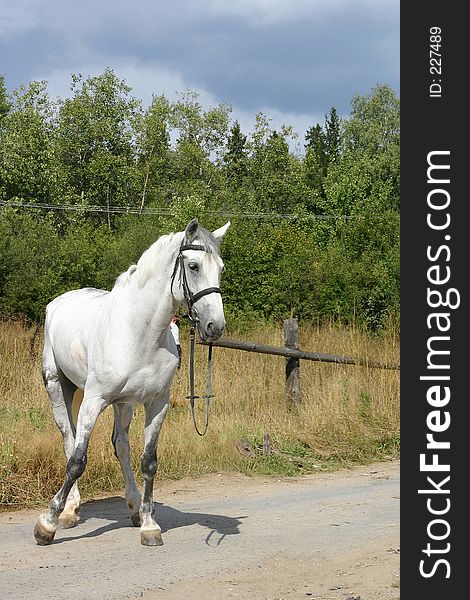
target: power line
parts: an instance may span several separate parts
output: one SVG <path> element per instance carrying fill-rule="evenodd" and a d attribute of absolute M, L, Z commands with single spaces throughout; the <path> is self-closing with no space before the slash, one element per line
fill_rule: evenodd
<path fill-rule="evenodd" d="M 70 205 L 27 203 L 0 200 L 0 206 L 7 208 L 36 209 L 43 210 L 84 212 L 89 213 L 116 214 L 131 214 L 143 216 L 153 215 L 156 216 L 174 216 L 175 212 L 170 209 L 154 208 L 147 208 L 108 206 L 110 207 L 75 205 Z M 205 210 L 204 213 L 209 215 L 230 218 L 274 219 L 309 220 L 327 220 L 331 219 L 340 220 L 349 220 L 355 217 L 348 215 L 301 214 L 289 213 L 255 213 L 223 211 L 211 211 Z"/>

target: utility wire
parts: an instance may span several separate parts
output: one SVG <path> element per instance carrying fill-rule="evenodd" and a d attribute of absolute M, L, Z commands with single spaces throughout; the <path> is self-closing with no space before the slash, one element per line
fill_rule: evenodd
<path fill-rule="evenodd" d="M 175 212 L 170 209 L 152 208 L 123 207 L 113 206 L 105 207 L 93 206 L 26 203 L 0 200 L 0 206 L 7 208 L 35 209 L 44 210 L 67 211 L 85 212 L 111 214 L 135 214 L 144 216 L 148 215 L 167 216 L 174 216 Z M 355 217 L 348 215 L 301 214 L 277 213 L 255 213 L 241 212 L 219 211 L 209 211 L 207 210 L 203 212 L 208 215 L 232 218 L 273 219 L 312 220 L 327 220 L 332 219 L 349 220 Z"/>

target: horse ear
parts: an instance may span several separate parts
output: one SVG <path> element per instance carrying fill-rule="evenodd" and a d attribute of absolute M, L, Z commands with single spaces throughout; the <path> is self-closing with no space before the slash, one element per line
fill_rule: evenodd
<path fill-rule="evenodd" d="M 193 218 L 188 224 L 185 230 L 185 239 L 188 243 L 192 243 L 195 237 L 199 227 L 198 220 L 197 218 Z"/>
<path fill-rule="evenodd" d="M 232 223 L 229 220 L 225 225 L 218 229 L 212 232 L 214 237 L 217 239 L 221 240 Z"/>

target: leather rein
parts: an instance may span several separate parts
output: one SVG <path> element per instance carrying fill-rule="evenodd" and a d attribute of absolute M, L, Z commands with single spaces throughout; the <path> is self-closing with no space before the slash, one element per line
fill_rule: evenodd
<path fill-rule="evenodd" d="M 212 347 L 210 342 L 208 346 L 208 362 L 206 392 L 205 398 L 206 402 L 205 419 L 204 429 L 200 432 L 196 421 L 194 400 L 201 397 L 195 395 L 194 374 L 195 336 L 196 326 L 199 321 L 194 304 L 200 299 L 206 295 L 213 293 L 221 294 L 220 287 L 212 287 L 206 288 L 194 294 L 190 290 L 185 269 L 183 252 L 186 250 L 193 250 L 206 252 L 205 246 L 194 244 L 184 244 L 183 242 L 179 249 L 171 279 L 171 290 L 173 289 L 173 285 L 176 274 L 179 268 L 179 278 L 183 293 L 188 309 L 187 315 L 191 325 L 190 330 L 190 359 L 189 368 L 190 390 L 188 398 L 190 402 L 192 417 L 195 429 L 198 435 L 204 436 L 208 430 L 210 405 L 211 393 Z"/>

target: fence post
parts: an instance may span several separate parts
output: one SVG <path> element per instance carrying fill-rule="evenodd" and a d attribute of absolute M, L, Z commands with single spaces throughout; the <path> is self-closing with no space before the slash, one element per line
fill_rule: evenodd
<path fill-rule="evenodd" d="M 295 406 L 299 404 L 301 400 L 300 375 L 300 360 L 297 358 L 287 358 L 286 363 L 286 398 L 288 406 Z M 284 343 L 285 347 L 299 350 L 299 331 L 298 320 L 294 318 L 284 320 Z"/>

